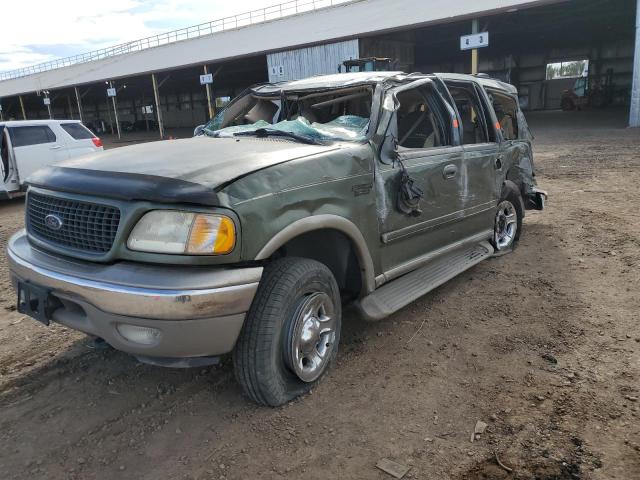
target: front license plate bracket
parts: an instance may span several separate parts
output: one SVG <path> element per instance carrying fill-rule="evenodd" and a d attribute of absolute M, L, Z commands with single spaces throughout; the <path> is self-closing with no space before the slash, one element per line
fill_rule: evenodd
<path fill-rule="evenodd" d="M 54 310 L 60 307 L 60 301 L 51 295 L 50 289 L 35 285 L 29 282 L 18 282 L 18 301 L 17 310 L 21 313 L 27 315 L 44 324 L 49 325 Z"/>

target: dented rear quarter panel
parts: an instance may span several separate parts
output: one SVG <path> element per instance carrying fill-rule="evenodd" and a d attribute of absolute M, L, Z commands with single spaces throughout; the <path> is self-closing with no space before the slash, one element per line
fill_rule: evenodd
<path fill-rule="evenodd" d="M 526 140 L 505 141 L 502 147 L 503 153 L 503 161 L 504 165 L 503 170 L 505 173 L 501 183 L 505 180 L 509 180 L 515 183 L 520 189 L 523 195 L 531 194 L 533 189 L 537 184 L 534 174 L 533 155 L 531 142 Z"/>

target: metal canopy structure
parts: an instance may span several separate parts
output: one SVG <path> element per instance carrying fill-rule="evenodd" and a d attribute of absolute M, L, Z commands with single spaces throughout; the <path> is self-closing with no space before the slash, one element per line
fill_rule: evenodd
<path fill-rule="evenodd" d="M 292 80 L 316 74 L 335 73 L 344 60 L 369 57 L 393 58 L 395 68 L 410 71 L 482 72 L 517 85 L 525 109 L 560 109 L 562 95 L 574 88 L 575 77 L 549 81 L 545 76 L 547 66 L 556 62 L 587 60 L 590 80 L 605 83 L 610 105 L 631 105 L 630 125 L 640 126 L 640 14 L 636 10 L 637 0 L 476 0 L 397 0 L 293 0 L 276 6 L 186 28 L 92 52 L 0 74 L 0 100 L 5 118 L 41 118 L 52 114 L 60 118 L 79 118 L 103 133 L 142 123 L 163 135 L 165 129 L 191 129 L 215 115 L 216 108 L 251 84 Z M 475 32 L 491 34 L 489 48 L 466 50 L 460 48 L 460 38 Z M 118 97 L 109 98 L 105 88 L 113 83 Z M 201 83 L 200 76 L 210 76 L 211 83 Z M 44 96 L 51 99 L 50 105 L 43 106 Z"/>
<path fill-rule="evenodd" d="M 298 0 L 278 6 L 277 12 L 282 6 L 282 16 L 273 21 L 268 14 L 257 15 L 254 23 L 222 21 L 225 26 L 223 30 L 214 28 L 220 21 L 167 33 L 162 36 L 139 40 L 100 51 L 65 59 L 5 74 L 11 77 L 0 82 L 0 97 L 42 90 L 69 87 L 130 76 L 204 64 L 307 45 L 324 43 L 376 32 L 382 32 L 488 14 L 560 1 L 564 0 L 463 0 L 452 2 L 448 0 L 404 0 L 391 4 L 386 0 L 355 0 L 344 2 L 337 0 Z M 246 18 L 246 14 L 232 18 Z M 316 25 L 324 25 L 321 30 Z M 39 69 L 43 71 L 30 73 Z M 253 20 L 253 12 L 249 18 Z"/>

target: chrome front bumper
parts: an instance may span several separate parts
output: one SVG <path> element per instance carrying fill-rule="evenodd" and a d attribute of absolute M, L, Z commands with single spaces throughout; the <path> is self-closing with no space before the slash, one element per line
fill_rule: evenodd
<path fill-rule="evenodd" d="M 9 240 L 7 252 L 14 287 L 20 282 L 27 282 L 47 289 L 63 305 L 52 312 L 52 320 L 103 338 L 116 348 L 137 355 L 179 358 L 220 355 L 232 350 L 256 291 L 262 274 L 262 268 L 225 269 L 208 267 L 163 266 L 122 262 L 110 265 L 72 260 L 52 255 L 33 247 L 28 240 L 23 230 Z M 141 345 L 124 338 L 116 327 L 122 324 L 154 328 L 160 331 L 158 342 L 153 345 Z"/>

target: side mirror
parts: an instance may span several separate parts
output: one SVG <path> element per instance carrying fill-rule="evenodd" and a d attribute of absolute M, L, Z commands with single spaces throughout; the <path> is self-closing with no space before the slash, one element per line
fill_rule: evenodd
<path fill-rule="evenodd" d="M 203 132 L 205 128 L 205 126 L 204 124 L 196 127 L 194 130 L 193 136 L 195 137 L 201 135 Z"/>

